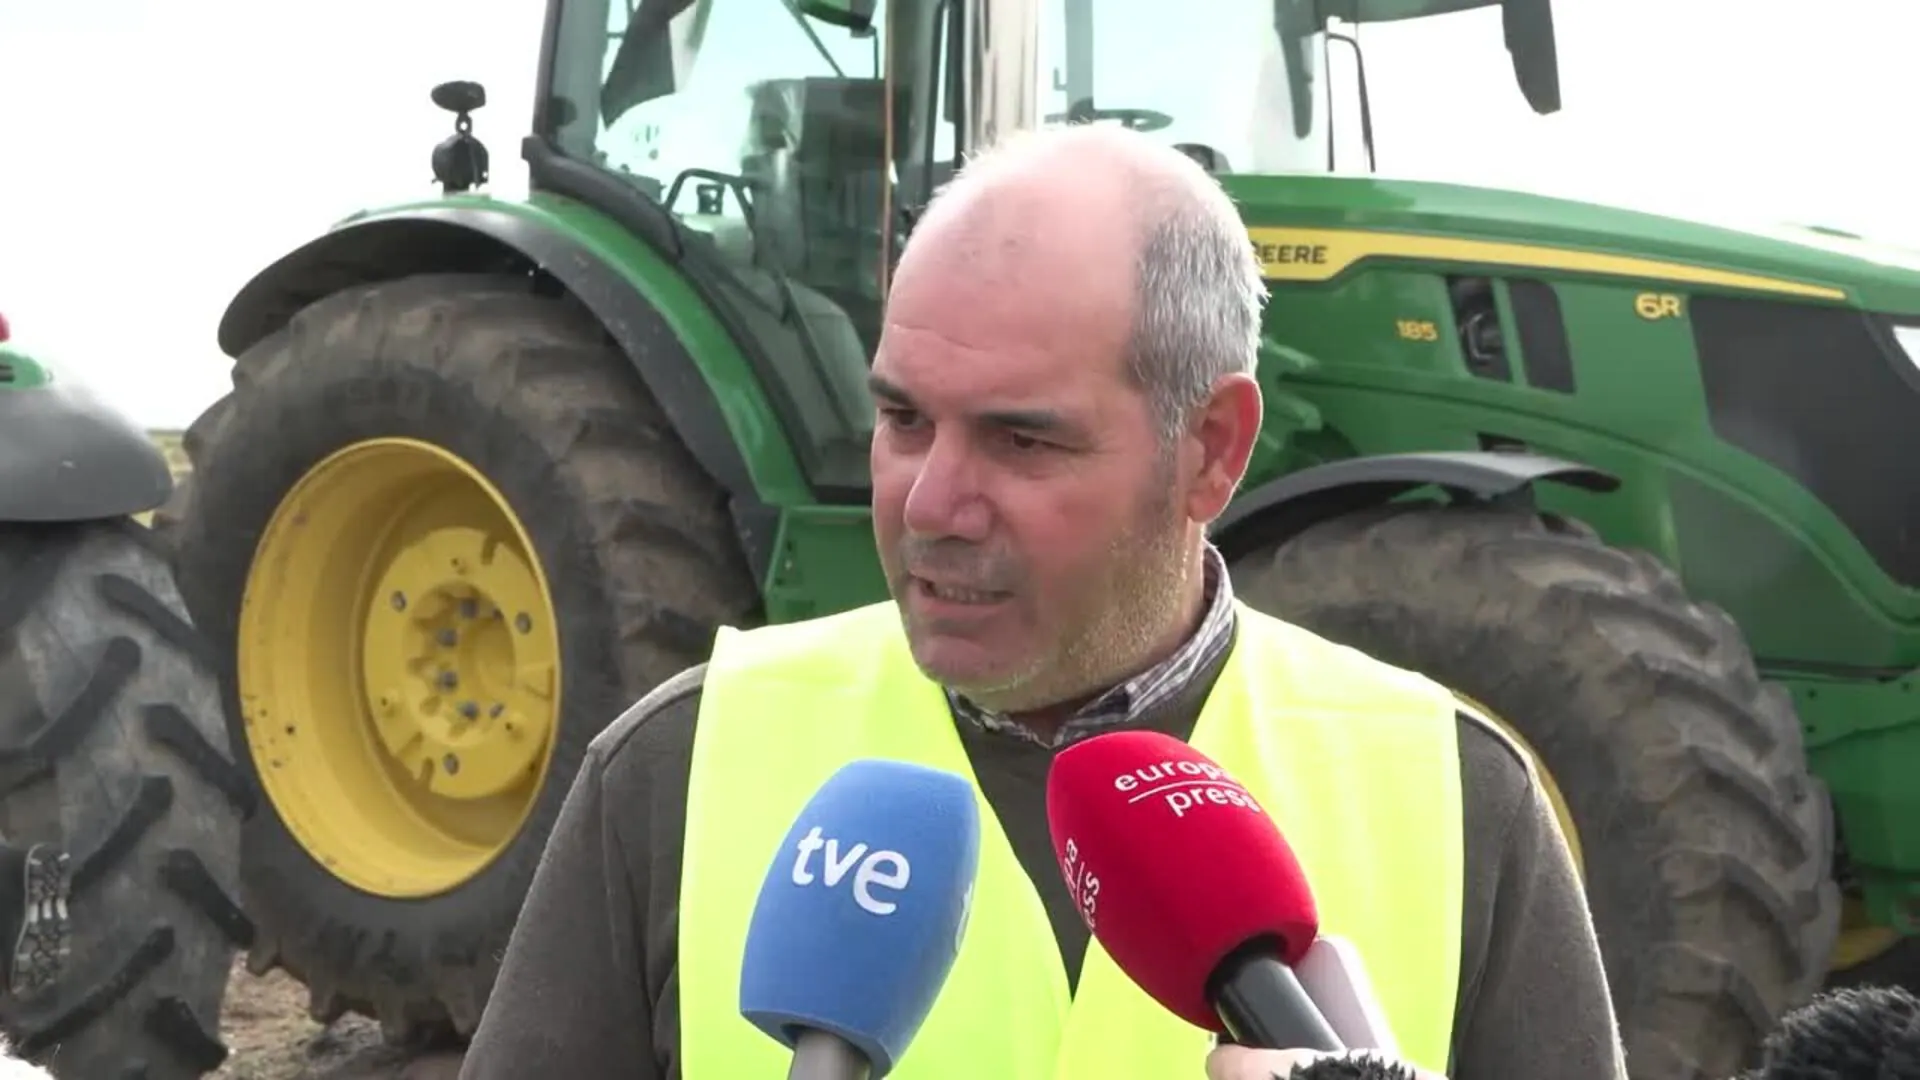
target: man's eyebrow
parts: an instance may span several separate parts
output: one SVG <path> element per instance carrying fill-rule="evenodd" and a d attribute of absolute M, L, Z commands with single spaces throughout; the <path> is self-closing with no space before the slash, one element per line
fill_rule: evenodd
<path fill-rule="evenodd" d="M 1029 432 L 1068 435 L 1082 434 L 1082 426 L 1061 413 L 1047 409 L 989 409 L 975 415 L 974 421 L 992 426 Z M 870 392 L 874 397 L 895 407 L 911 409 L 915 407 L 911 397 L 906 391 L 880 375 L 870 373 L 867 380 Z"/>
<path fill-rule="evenodd" d="M 878 374 L 870 374 L 867 381 L 870 393 L 875 397 L 901 407 L 910 407 L 912 403 L 910 397 L 905 391 Z"/>
<path fill-rule="evenodd" d="M 980 420 L 1000 427 L 1042 433 L 1066 433 L 1078 431 L 1078 426 L 1059 413 L 1051 410 L 1037 409 L 1018 409 L 1014 410 L 989 410 L 979 414 Z"/>

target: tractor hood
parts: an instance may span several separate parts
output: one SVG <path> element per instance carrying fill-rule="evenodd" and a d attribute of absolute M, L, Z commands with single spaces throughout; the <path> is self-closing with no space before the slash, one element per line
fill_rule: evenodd
<path fill-rule="evenodd" d="M 1305 281 L 1330 279 L 1363 258 L 1390 257 L 1633 277 L 1693 286 L 1755 289 L 1901 315 L 1920 315 L 1920 253 L 1807 226 L 1734 227 L 1528 193 L 1431 182 L 1303 175 L 1299 176 L 1228 176 L 1222 182 L 1239 204 L 1270 279 Z"/>

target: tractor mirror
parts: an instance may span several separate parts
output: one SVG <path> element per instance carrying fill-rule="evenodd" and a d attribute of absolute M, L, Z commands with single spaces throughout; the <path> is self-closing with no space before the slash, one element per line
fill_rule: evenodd
<path fill-rule="evenodd" d="M 863 35 L 872 29 L 877 0 L 795 0 L 795 7 L 800 14 L 835 26 L 842 27 L 857 35 Z"/>
<path fill-rule="evenodd" d="M 1324 26 L 1325 18 L 1338 17 L 1357 24 L 1401 21 L 1497 5 L 1502 9 L 1504 37 L 1518 84 L 1529 106 L 1542 115 L 1556 112 L 1562 107 L 1552 0 L 1319 0 L 1316 26 Z"/>
<path fill-rule="evenodd" d="M 1273 12 L 1275 30 L 1280 40 L 1288 79 L 1294 135 L 1303 139 L 1311 136 L 1315 87 L 1312 72 L 1312 51 L 1326 25 L 1327 17 L 1316 0 L 1275 0 Z"/>
<path fill-rule="evenodd" d="M 1518 84 L 1530 107 L 1540 114 L 1555 113 L 1562 107 L 1556 41 L 1551 0 L 1504 0 L 1502 5 L 1504 34 Z"/>

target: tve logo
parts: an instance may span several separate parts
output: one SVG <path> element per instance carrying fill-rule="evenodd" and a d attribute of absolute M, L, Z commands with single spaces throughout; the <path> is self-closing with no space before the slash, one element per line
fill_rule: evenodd
<path fill-rule="evenodd" d="M 843 848 L 838 838 L 825 836 L 820 825 L 813 825 L 798 841 L 790 878 L 794 886 L 807 887 L 820 880 L 828 890 L 836 889 L 852 870 L 853 877 L 850 891 L 855 903 L 863 910 L 877 916 L 892 915 L 898 908 L 898 901 L 886 897 L 905 890 L 911 881 L 911 865 L 906 856 L 894 850 L 871 850 L 866 842 L 856 842 Z M 821 854 L 820 871 L 817 875 L 813 869 L 815 854 Z M 883 890 L 883 896 L 875 896 L 875 889 Z"/>

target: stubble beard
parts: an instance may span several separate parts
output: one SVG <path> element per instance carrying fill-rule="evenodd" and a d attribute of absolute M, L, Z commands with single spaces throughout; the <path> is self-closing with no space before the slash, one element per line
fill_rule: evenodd
<path fill-rule="evenodd" d="M 1031 711 L 1096 694 L 1151 666 L 1182 623 L 1196 565 L 1188 544 L 1185 518 L 1177 511 L 1171 457 L 1155 469 L 1129 527 L 1112 539 L 1103 572 L 1081 598 L 1085 611 L 1056 624 L 1061 637 L 991 683 L 947 686 L 983 707 L 1010 714 Z"/>

